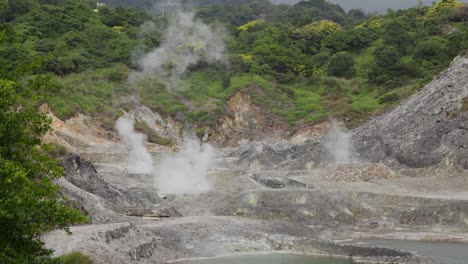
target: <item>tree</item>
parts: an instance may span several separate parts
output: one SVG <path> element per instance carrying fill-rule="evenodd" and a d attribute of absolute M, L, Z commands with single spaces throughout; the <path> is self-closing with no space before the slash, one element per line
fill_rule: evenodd
<path fill-rule="evenodd" d="M 1 12 L 6 9 L 7 5 L 8 5 L 8 1 L 6 0 L 0 0 L 0 12 Z"/>
<path fill-rule="evenodd" d="M 51 251 L 45 248 L 39 236 L 45 231 L 58 228 L 68 231 L 68 225 L 86 220 L 78 212 L 67 207 L 63 202 L 63 197 L 58 196 L 59 187 L 53 183 L 53 179 L 60 177 L 62 172 L 57 160 L 46 155 L 41 147 L 41 136 L 49 130 L 49 121 L 46 116 L 38 113 L 37 106 L 28 91 L 34 87 L 34 82 L 29 83 L 31 87 L 22 87 L 12 81 L 0 80 L 0 198 L 0 227 L 0 258 L 8 263 L 42 263 L 49 259 Z"/>
<path fill-rule="evenodd" d="M 48 156 L 41 145 L 41 138 L 50 128 L 50 121 L 45 115 L 38 113 L 38 99 L 32 93 L 43 94 L 42 88 L 50 86 L 46 78 L 36 77 L 36 79 L 31 79 L 27 84 L 21 85 L 13 80 L 0 79 L 0 221 L 0 257 L 1 263 L 49 263 L 52 251 L 45 248 L 40 236 L 43 232 L 56 228 L 62 229 L 69 232 L 69 225 L 76 222 L 82 222 L 86 220 L 78 211 L 70 209 L 62 202 L 65 198 L 58 195 L 59 188 L 53 181 L 61 176 L 62 170 L 57 160 Z M 0 44 L 6 39 L 0 36 Z M 28 66 L 23 68 L 34 67 Z"/>
<path fill-rule="evenodd" d="M 41 138 L 50 128 L 48 118 L 37 111 L 37 102 L 31 95 L 30 90 L 37 88 L 35 82 L 30 82 L 29 87 L 22 87 L 12 81 L 0 80 L 0 198 L 0 227 L 0 258 L 7 263 L 45 263 L 50 257 L 51 251 L 45 248 L 40 236 L 43 232 L 56 228 L 62 229 L 69 232 L 69 225 L 76 222 L 80 222 L 86 220 L 78 212 L 69 208 L 62 202 L 63 198 L 58 195 L 59 187 L 53 181 L 61 176 L 62 170 L 57 161 L 45 154 L 41 146 Z"/>
<path fill-rule="evenodd" d="M 367 16 L 365 12 L 361 9 L 351 9 L 350 11 L 349 9 L 348 15 L 352 17 L 354 20 L 359 21 L 365 21 L 367 18 Z"/>
<path fill-rule="evenodd" d="M 396 19 L 385 25 L 384 30 L 384 35 L 383 37 L 385 45 L 391 45 L 395 47 L 398 51 L 404 54 L 407 50 L 407 48 L 411 43 L 411 37 L 406 26 L 402 21 Z"/>
<path fill-rule="evenodd" d="M 328 36 L 343 29 L 339 24 L 329 20 L 320 20 L 322 21 L 317 21 L 309 24 L 303 27 L 297 29 L 292 32 L 295 38 L 304 43 L 305 48 L 305 52 L 312 54 L 317 53 L 321 46 L 323 40 Z"/>
<path fill-rule="evenodd" d="M 31 10 L 36 6 L 36 2 L 33 0 L 21 0 L 5 1 L 3 0 L 2 6 L 6 7 L 4 12 L 1 12 L 1 16 L 7 21 L 11 21 L 17 17 L 27 13 Z"/>
<path fill-rule="evenodd" d="M 369 46 L 369 45 L 379 37 L 379 35 L 375 29 L 369 28 L 355 28 L 350 30 L 342 31 L 338 31 L 332 34 L 325 39 L 323 43 L 324 46 L 331 49 L 335 52 L 344 51 L 356 51 Z"/>
<path fill-rule="evenodd" d="M 438 3 L 433 5 L 428 11 L 426 15 L 426 18 L 433 17 L 441 16 L 442 14 L 447 13 L 451 11 L 456 7 L 461 5 L 462 4 L 458 1 L 454 0 L 442 0 Z"/>
<path fill-rule="evenodd" d="M 331 20 L 338 23 L 343 23 L 346 19 L 346 13 L 340 6 L 336 4 L 332 4 L 327 1 L 323 0 L 316 0 L 312 1 L 301 1 L 296 4 L 291 8 L 290 7 L 288 16 L 292 19 L 293 24 L 301 26 L 306 25 L 314 21 L 323 20 Z"/>
<path fill-rule="evenodd" d="M 447 46 L 448 42 L 446 39 L 439 37 L 435 36 L 428 39 L 418 43 L 414 51 L 414 55 L 415 59 L 420 60 L 424 60 L 435 61 L 439 60 L 441 55 L 445 54 L 447 51 Z"/>
<path fill-rule="evenodd" d="M 342 77 L 350 77 L 354 75 L 355 71 L 354 67 L 355 61 L 351 54 L 347 52 L 340 52 L 334 55 L 333 55 L 330 61 L 328 68 L 328 73 L 333 76 Z"/>
<path fill-rule="evenodd" d="M 386 69 L 391 68 L 398 62 L 400 55 L 394 46 L 379 46 L 374 52 L 374 56 L 376 64 L 378 67 Z"/>

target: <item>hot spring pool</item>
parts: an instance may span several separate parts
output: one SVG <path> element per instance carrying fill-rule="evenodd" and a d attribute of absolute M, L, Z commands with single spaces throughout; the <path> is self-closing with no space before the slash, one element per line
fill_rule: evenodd
<path fill-rule="evenodd" d="M 267 255 L 249 255 L 226 257 L 217 258 L 205 260 L 193 260 L 189 261 L 177 262 L 179 264 L 352 264 L 353 262 L 349 259 L 344 258 L 328 257 L 308 256 L 300 255 L 278 254 L 269 254 Z"/>
<path fill-rule="evenodd" d="M 463 243 L 443 242 L 412 241 L 402 240 L 370 239 L 360 240 L 373 246 L 378 246 L 418 252 L 419 253 L 424 256 L 432 257 L 437 263 L 442 264 L 468 264 L 468 244 Z"/>

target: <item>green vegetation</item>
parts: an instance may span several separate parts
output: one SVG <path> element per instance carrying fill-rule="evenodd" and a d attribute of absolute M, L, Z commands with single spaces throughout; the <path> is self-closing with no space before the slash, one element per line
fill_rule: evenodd
<path fill-rule="evenodd" d="M 12 78 L 22 74 L 22 65 L 42 65 L 33 71 L 32 75 L 46 75 L 52 85 L 46 93 L 46 100 L 60 118 L 66 119 L 79 112 L 95 117 L 106 129 L 112 129 L 114 121 L 120 114 L 119 108 L 126 109 L 124 98 L 135 97 L 155 111 L 203 126 L 212 125 L 224 112 L 226 102 L 236 91 L 243 90 L 251 94 L 255 102 L 267 111 L 293 124 L 312 123 L 331 117 L 345 118 L 355 124 L 369 115 L 392 106 L 409 95 L 433 76 L 445 68 L 458 53 L 468 47 L 466 6 L 454 1 L 444 0 L 431 7 L 421 7 L 375 16 L 354 9 L 347 13 L 340 7 L 322 0 L 300 2 L 293 6 L 271 4 L 265 0 L 246 1 L 200 0 L 195 3 L 198 18 L 208 23 L 223 23 L 231 36 L 228 41 L 229 65 L 196 65 L 183 77 L 175 91 L 169 91 L 163 81 L 147 80 L 129 84 L 128 77 L 135 67 L 131 56 L 146 52 L 159 45 L 167 23 L 164 16 L 151 16 L 142 11 L 120 5 L 147 8 L 151 1 L 136 1 L 118 0 L 108 1 L 111 7 L 105 6 L 94 12 L 95 2 L 80 0 L 70 1 L 16 0 L 0 16 L 5 22 L 2 29 L 12 35 L 0 45 L 0 75 Z"/>
<path fill-rule="evenodd" d="M 68 232 L 71 224 L 87 221 L 78 211 L 68 208 L 64 203 L 65 197 L 59 196 L 59 187 L 52 182 L 62 175 L 62 169 L 59 165 L 59 161 L 52 157 L 51 153 L 60 154 L 53 146 L 42 145 L 41 138 L 50 128 L 50 121 L 45 115 L 38 113 L 38 107 L 45 95 L 49 94 L 56 86 L 50 77 L 33 74 L 41 64 L 32 63 L 17 65 L 8 72 L 2 68 L 4 74 L 0 78 L 0 226 L 0 258 L 2 263 L 52 263 L 51 250 L 45 248 L 40 236 L 46 231 L 57 228 L 62 229 Z M 9 45 L 14 37 L 6 24 L 2 24 L 0 30 L 0 44 L 4 48 Z M 7 8 L 4 0 L 0 4 L 0 10 Z M 11 61 L 7 68 L 15 61 Z"/>
<path fill-rule="evenodd" d="M 62 256 L 58 259 L 60 264 L 93 264 L 93 261 L 88 257 L 79 252 L 73 252 Z"/>
<path fill-rule="evenodd" d="M 2 198 L 0 204 L 0 224 L 2 228 L 0 232 L 0 257 L 4 263 L 47 263 L 52 252 L 45 248 L 39 236 L 44 232 L 56 228 L 64 229 L 69 232 L 68 225 L 86 220 L 78 212 L 69 208 L 61 202 L 63 198 L 58 195 L 59 188 L 51 181 L 60 177 L 62 173 L 58 160 L 52 158 L 46 154 L 51 148 L 41 146 L 41 138 L 49 129 L 49 121 L 46 116 L 38 113 L 39 99 L 34 95 L 33 90 L 40 91 L 43 79 L 37 77 L 23 86 L 19 81 L 0 79 L 0 194 Z"/>
<path fill-rule="evenodd" d="M 463 98 L 462 103 L 462 111 L 468 111 L 468 97 L 464 97 L 466 98 Z"/>

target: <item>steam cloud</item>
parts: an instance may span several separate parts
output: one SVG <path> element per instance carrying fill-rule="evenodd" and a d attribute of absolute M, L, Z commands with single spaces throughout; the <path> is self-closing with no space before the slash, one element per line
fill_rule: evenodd
<path fill-rule="evenodd" d="M 127 146 L 129 150 L 128 159 L 128 171 L 131 173 L 135 173 L 148 174 L 152 172 L 153 168 L 152 162 L 152 158 L 150 154 L 147 150 L 144 144 L 146 137 L 145 135 L 138 133 L 134 132 L 134 119 L 127 117 L 122 117 L 117 120 L 116 127 L 118 131 L 119 135 Z"/>
<path fill-rule="evenodd" d="M 196 19 L 195 14 L 191 11 L 184 11 L 181 7 L 178 1 L 168 1 L 166 4 L 157 6 L 159 10 L 163 10 L 168 19 L 168 27 L 164 35 L 161 45 L 148 53 L 140 57 L 137 61 L 141 71 L 131 78 L 133 79 L 156 78 L 161 78 L 169 82 L 170 85 L 175 84 L 191 65 L 195 65 L 200 62 L 213 63 L 224 61 L 225 48 L 224 33 L 221 28 L 214 28 Z"/>
<path fill-rule="evenodd" d="M 179 1 L 167 1 L 163 4 L 159 4 L 156 8 L 165 14 L 168 20 L 168 26 L 162 39 L 161 45 L 148 53 L 140 56 L 136 61 L 141 71 L 131 74 L 130 82 L 148 79 L 161 79 L 167 81 L 171 89 L 187 70 L 192 66 L 202 62 L 211 64 L 224 61 L 225 47 L 224 32 L 222 28 L 212 27 L 196 19 L 194 12 L 184 10 L 181 6 Z M 210 190 L 213 184 L 208 178 L 208 171 L 214 164 L 216 152 L 214 148 L 208 144 L 201 146 L 198 140 L 187 139 L 182 149 L 177 153 L 163 157 L 157 166 L 153 169 L 150 155 L 144 145 L 144 135 L 135 133 L 133 129 L 133 119 L 120 118 L 116 126 L 121 136 L 130 148 L 129 165 L 133 172 L 146 173 L 154 172 L 156 188 L 163 194 L 199 194 Z M 150 34 L 158 31 L 156 24 L 148 22 L 143 25 L 141 34 Z"/>
<path fill-rule="evenodd" d="M 209 191 L 212 187 L 212 183 L 207 176 L 210 168 L 214 165 L 215 155 L 216 155 L 215 150 L 210 144 L 203 144 L 203 146 L 196 140 L 187 140 L 182 150 L 174 155 L 168 156 L 162 159 L 156 170 L 156 183 L 160 193 L 167 194 L 198 194 Z"/>
<path fill-rule="evenodd" d="M 335 164 L 345 164 L 354 163 L 354 160 L 352 158 L 352 145 L 351 136 L 346 129 L 340 126 L 336 122 L 332 122 L 332 123 L 327 139 L 325 146 L 331 155 Z"/>

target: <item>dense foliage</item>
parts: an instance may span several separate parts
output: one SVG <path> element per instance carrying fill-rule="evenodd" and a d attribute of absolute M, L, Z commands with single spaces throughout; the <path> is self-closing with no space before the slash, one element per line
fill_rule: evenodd
<path fill-rule="evenodd" d="M 49 76 L 29 76 L 41 63 L 31 59 L 29 64 L 4 65 L 3 73 L 0 79 L 0 223 L 0 263 L 51 263 L 51 251 L 45 248 L 40 238 L 41 233 L 54 228 L 59 228 L 67 231 L 70 224 L 86 220 L 78 212 L 67 207 L 58 193 L 59 188 L 51 181 L 60 177 L 62 172 L 57 160 L 46 154 L 50 146 L 41 145 L 41 137 L 50 129 L 48 120 L 46 116 L 38 112 L 38 107 L 41 100 L 37 95 L 49 93 L 53 86 Z M 0 42 L 3 46 L 13 42 L 10 29 L 3 24 L 0 33 Z M 6 9 L 6 2 L 2 0 L 0 7 Z"/>
<path fill-rule="evenodd" d="M 97 113 L 104 126 L 110 127 L 118 114 L 116 107 L 107 103 L 117 97 L 137 92 L 144 102 L 155 110 L 204 125 L 215 122 L 217 116 L 223 113 L 225 101 L 237 90 L 249 88 L 259 104 L 293 124 L 318 121 L 329 116 L 341 117 L 358 122 L 370 113 L 389 106 L 406 97 L 445 67 L 462 50 L 468 47 L 466 25 L 468 14 L 468 7 L 452 0 L 443 0 L 431 7 L 419 7 L 395 12 L 391 10 L 385 15 L 369 15 L 359 10 L 344 11 L 340 6 L 322 0 L 302 1 L 293 6 L 271 4 L 266 0 L 206 0 L 190 1 L 190 6 L 196 6 L 196 17 L 208 23 L 223 24 L 230 36 L 228 40 L 229 66 L 199 64 L 192 68 L 179 85 L 182 89 L 169 93 L 160 82 L 152 82 L 129 88 L 126 82 L 127 74 L 136 67 L 134 57 L 160 45 L 167 22 L 164 15 L 166 1 L 148 1 L 106 0 L 107 6 L 96 7 L 95 1 L 75 0 L 15 0 L 0 16 L 5 23 L 1 27 L 12 35 L 0 45 L 0 75 L 10 78 L 21 74 L 21 65 L 42 64 L 31 74 L 49 74 L 56 87 L 49 91 L 48 102 L 60 117 L 67 118 L 79 111 L 92 115 Z M 208 100 L 215 103 L 209 107 L 201 103 Z M 146 10 L 157 11 L 151 15 Z M 255 86 L 264 90 L 250 89 Z"/>

